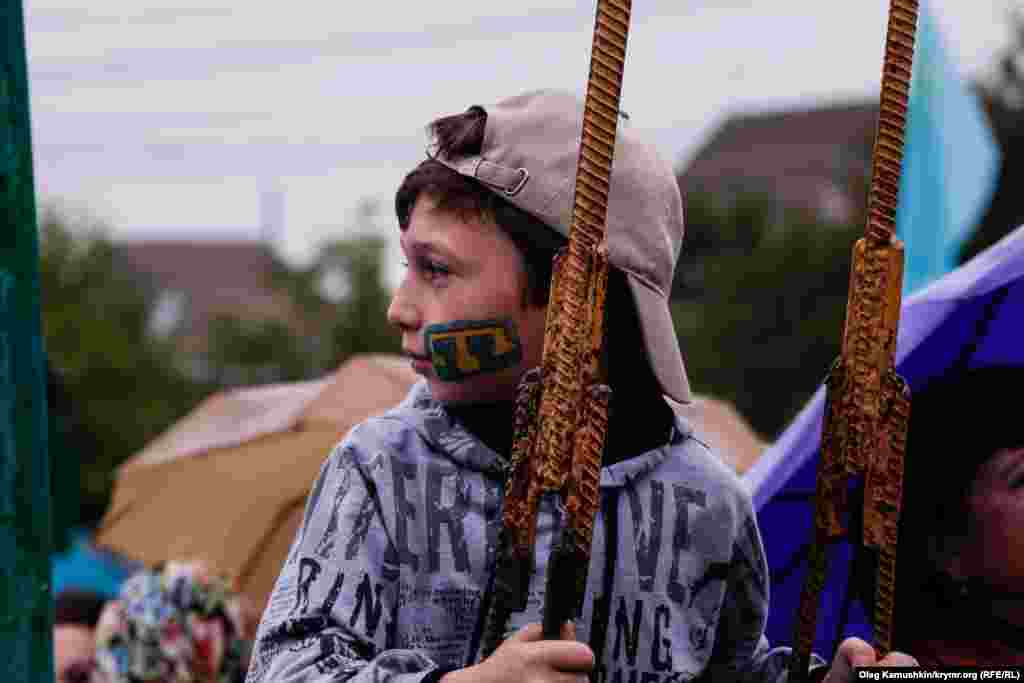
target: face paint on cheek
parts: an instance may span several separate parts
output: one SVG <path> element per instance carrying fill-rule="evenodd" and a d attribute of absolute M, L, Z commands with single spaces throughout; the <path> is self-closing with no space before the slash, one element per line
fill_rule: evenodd
<path fill-rule="evenodd" d="M 513 321 L 507 320 L 463 320 L 431 325 L 424 330 L 425 348 L 430 356 L 436 376 L 442 381 L 457 382 L 476 375 L 497 372 L 516 365 L 522 360 L 522 347 Z"/>

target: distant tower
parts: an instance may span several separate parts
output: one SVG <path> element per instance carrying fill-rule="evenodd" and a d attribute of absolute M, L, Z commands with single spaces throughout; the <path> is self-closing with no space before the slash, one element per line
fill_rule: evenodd
<path fill-rule="evenodd" d="M 260 226 L 260 240 L 269 247 L 273 248 L 283 232 L 284 226 L 284 192 L 277 182 L 261 191 L 259 216 Z"/>

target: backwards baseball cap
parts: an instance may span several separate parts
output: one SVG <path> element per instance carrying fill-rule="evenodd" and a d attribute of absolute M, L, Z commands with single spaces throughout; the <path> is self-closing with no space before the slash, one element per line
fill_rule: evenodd
<path fill-rule="evenodd" d="M 636 306 L 648 359 L 665 395 L 680 403 L 690 403 L 691 393 L 668 302 L 668 297 L 684 232 L 683 208 L 679 188 L 671 167 L 620 121 L 618 128 L 608 200 L 605 240 L 611 265 L 625 273 Z M 536 90 L 479 108 L 487 113 L 481 154 L 451 158 L 435 154 L 433 158 L 462 175 L 477 180 L 515 206 L 537 218 L 567 238 L 572 220 L 573 198 L 583 119 L 583 102 L 565 91 Z"/>

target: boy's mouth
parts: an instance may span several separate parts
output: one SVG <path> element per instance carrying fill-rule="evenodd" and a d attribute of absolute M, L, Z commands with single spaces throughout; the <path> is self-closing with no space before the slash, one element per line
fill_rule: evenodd
<path fill-rule="evenodd" d="M 433 370 L 433 365 L 431 357 L 403 349 L 402 355 L 408 358 L 413 369 L 418 374 L 425 375 Z"/>

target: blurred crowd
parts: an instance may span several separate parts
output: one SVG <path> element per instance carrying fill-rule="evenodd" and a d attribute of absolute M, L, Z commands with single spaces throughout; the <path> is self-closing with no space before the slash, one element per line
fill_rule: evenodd
<path fill-rule="evenodd" d="M 229 578 L 218 574 L 201 562 L 169 562 L 159 567 L 137 571 L 124 582 L 117 597 L 110 600 L 100 593 L 70 588 L 61 592 L 55 600 L 54 660 L 57 683 L 240 683 L 244 681 L 258 617 L 252 603 L 235 588 Z"/>

